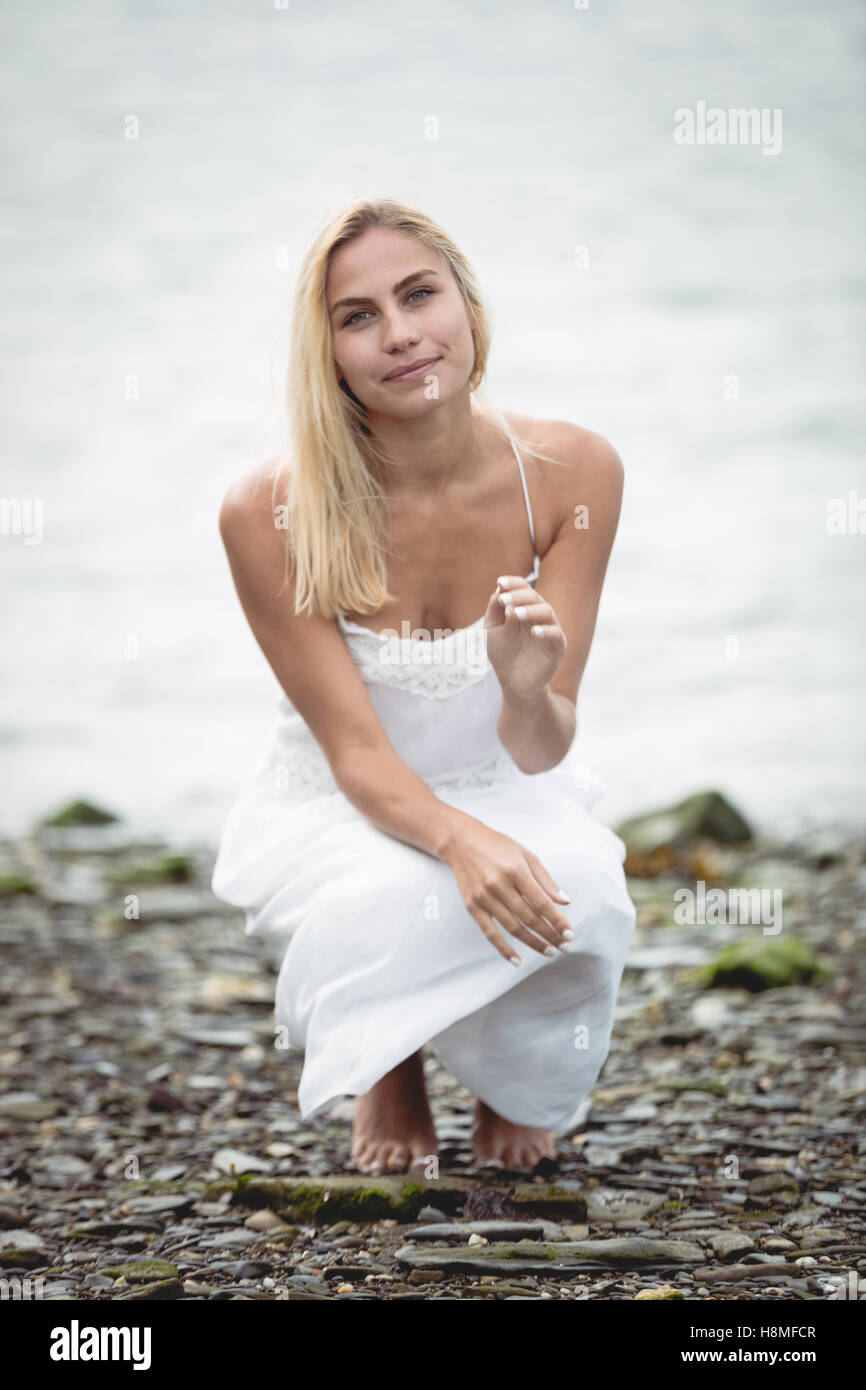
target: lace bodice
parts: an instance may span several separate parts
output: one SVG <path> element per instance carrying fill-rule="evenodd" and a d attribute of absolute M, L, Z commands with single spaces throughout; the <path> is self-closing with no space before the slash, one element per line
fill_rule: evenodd
<path fill-rule="evenodd" d="M 394 629 L 375 631 L 339 615 L 338 622 L 348 649 L 365 683 L 384 685 L 430 699 L 449 698 L 493 673 L 488 657 L 484 615 L 466 627 L 441 632 L 437 629 L 433 636 L 414 637 L 408 630 L 409 623 L 403 624 L 405 631 L 398 635 Z M 532 572 L 525 577 L 527 583 L 534 585 L 538 576 L 539 559 L 536 555 Z"/>

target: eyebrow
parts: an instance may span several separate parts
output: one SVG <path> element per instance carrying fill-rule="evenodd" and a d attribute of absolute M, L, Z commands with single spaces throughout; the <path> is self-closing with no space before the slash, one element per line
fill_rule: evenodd
<path fill-rule="evenodd" d="M 422 269 L 407 276 L 392 287 L 392 293 L 396 295 L 407 286 L 417 280 L 431 276 L 439 276 L 437 271 L 430 269 Z M 333 315 L 339 308 L 375 302 L 371 296 L 344 298 L 336 302 L 329 311 L 329 315 Z"/>

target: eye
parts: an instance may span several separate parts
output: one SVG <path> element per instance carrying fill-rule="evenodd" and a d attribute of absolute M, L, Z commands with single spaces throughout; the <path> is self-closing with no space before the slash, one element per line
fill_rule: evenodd
<path fill-rule="evenodd" d="M 418 287 L 407 296 L 407 302 L 413 302 L 415 295 L 423 295 L 424 299 L 414 301 L 417 303 L 425 301 L 426 297 L 437 294 L 437 290 L 431 287 Z M 369 313 L 369 311 L 356 310 L 344 320 L 341 326 L 344 328 L 353 326 L 356 320 L 360 319 L 364 315 Z"/>

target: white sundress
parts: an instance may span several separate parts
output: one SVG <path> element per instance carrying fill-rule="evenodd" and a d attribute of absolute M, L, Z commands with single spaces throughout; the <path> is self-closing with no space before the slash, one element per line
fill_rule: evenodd
<path fill-rule="evenodd" d="M 607 789 L 601 779 L 578 762 L 574 744 L 558 766 L 538 774 L 523 774 L 497 737 L 502 692 L 487 656 L 483 620 L 438 637 L 389 637 L 339 616 L 339 627 L 391 744 L 438 797 L 534 852 L 572 903 L 560 907 L 575 934 L 571 953 L 546 957 L 500 928 L 523 962 L 517 969 L 492 948 L 466 907 L 447 863 L 382 831 L 354 807 L 334 781 L 327 759 L 301 716 L 281 691 L 273 724 L 224 821 L 210 884 L 216 897 L 245 911 L 245 932 L 265 938 L 278 969 L 274 1020 L 305 1055 L 297 1101 L 303 1118 L 326 1111 L 342 1097 L 367 1093 L 383 1075 L 427 1043 L 454 1077 L 507 1121 L 560 1131 L 566 1128 L 597 1078 L 609 1049 L 616 998 L 636 917 L 623 870 L 625 844 L 589 811 Z M 522 462 L 515 448 L 534 548 L 534 523 Z M 538 556 L 528 582 L 536 582 Z"/>

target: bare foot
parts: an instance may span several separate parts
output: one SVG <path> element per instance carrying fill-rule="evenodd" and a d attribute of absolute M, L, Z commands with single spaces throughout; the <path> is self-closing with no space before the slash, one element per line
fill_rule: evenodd
<path fill-rule="evenodd" d="M 479 1099 L 476 1104 L 473 1132 L 473 1145 L 476 1162 L 481 1166 L 492 1163 L 510 1170 L 533 1167 L 543 1157 L 556 1158 L 556 1148 L 552 1132 L 546 1129 L 514 1124 L 503 1118 Z"/>
<path fill-rule="evenodd" d="M 422 1057 L 419 1050 L 379 1080 L 369 1093 L 359 1096 L 356 1102 L 351 1156 L 360 1172 L 406 1171 L 423 1166 L 427 1158 L 438 1155 L 438 1143 L 426 1090 Z"/>

